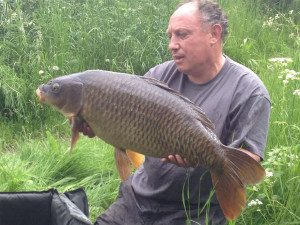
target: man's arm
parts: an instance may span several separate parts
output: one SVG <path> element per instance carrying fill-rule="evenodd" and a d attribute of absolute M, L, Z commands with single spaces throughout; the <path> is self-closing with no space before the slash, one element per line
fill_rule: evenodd
<path fill-rule="evenodd" d="M 246 153 L 256 160 L 256 161 L 261 162 L 261 160 L 260 156 L 257 155 L 245 149 L 241 149 L 243 148 L 239 149 L 243 151 Z"/>

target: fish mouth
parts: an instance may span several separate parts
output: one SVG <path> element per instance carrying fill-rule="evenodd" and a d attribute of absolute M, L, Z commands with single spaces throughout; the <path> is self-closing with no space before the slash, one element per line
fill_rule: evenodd
<path fill-rule="evenodd" d="M 45 100 L 41 91 L 39 87 L 36 91 L 36 95 L 38 96 L 40 104 L 41 103 L 45 101 Z"/>

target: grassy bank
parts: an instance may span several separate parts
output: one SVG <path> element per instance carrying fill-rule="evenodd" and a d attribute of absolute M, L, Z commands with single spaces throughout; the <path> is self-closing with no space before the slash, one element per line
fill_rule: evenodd
<path fill-rule="evenodd" d="M 43 190 L 53 187 L 62 192 L 79 187 L 84 187 L 88 195 L 92 220 L 110 204 L 116 196 L 120 181 L 114 165 L 112 148 L 99 140 L 82 138 L 76 146 L 72 155 L 68 154 L 70 131 L 69 124 L 62 116 L 48 107 L 39 105 L 34 92 L 40 83 L 47 82 L 51 77 L 91 69 L 100 69 L 139 74 L 144 74 L 150 68 L 170 58 L 166 33 L 169 17 L 179 1 L 136 0 L 118 1 L 97 0 L 68 2 L 59 0 L 35 1 L 2 0 L 0 6 L 0 191 Z M 269 91 L 272 101 L 272 110 L 265 159 L 263 163 L 269 174 L 265 181 L 256 186 L 248 188 L 248 203 L 241 217 L 229 224 L 297 224 L 300 220 L 300 211 L 297 204 L 300 200 L 299 190 L 300 122 L 300 52 L 300 36 L 299 29 L 300 7 L 297 1 L 275 1 L 261 0 L 242 1 L 219 0 L 229 17 L 229 34 L 224 45 L 224 52 L 233 59 L 249 67 L 259 75 Z"/>

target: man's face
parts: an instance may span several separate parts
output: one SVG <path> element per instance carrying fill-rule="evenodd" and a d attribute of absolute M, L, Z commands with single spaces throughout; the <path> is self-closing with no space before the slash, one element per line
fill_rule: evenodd
<path fill-rule="evenodd" d="M 203 66 L 209 61 L 211 50 L 210 51 L 211 46 L 210 41 L 211 36 L 209 32 L 209 27 L 203 31 L 203 25 L 197 11 L 196 4 L 189 3 L 182 6 L 174 12 L 170 19 L 168 28 L 167 32 L 170 40 L 169 43 L 169 49 L 176 64 L 179 70 L 180 71 L 188 75 L 196 75 L 203 70 Z"/>

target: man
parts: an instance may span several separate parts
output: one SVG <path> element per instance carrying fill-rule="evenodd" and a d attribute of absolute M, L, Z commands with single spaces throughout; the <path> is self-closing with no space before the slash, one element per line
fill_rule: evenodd
<path fill-rule="evenodd" d="M 207 0 L 191 0 L 180 4 L 171 17 L 167 31 L 169 39 L 169 47 L 173 60 L 154 67 L 145 75 L 165 82 L 172 88 L 180 92 L 203 109 L 215 125 L 215 133 L 225 145 L 240 148 L 258 161 L 263 158 L 266 141 L 270 108 L 270 102 L 268 92 L 258 77 L 249 69 L 233 61 L 222 53 L 222 43 L 227 33 L 227 17 L 218 4 Z M 212 184 L 210 174 L 206 173 L 206 169 L 201 167 L 189 168 L 189 162 L 178 155 L 171 155 L 163 159 L 147 157 L 143 165 L 126 181 L 121 183 L 119 196 L 113 204 L 101 215 L 97 219 L 96 224 L 155 224 L 159 225 L 166 224 L 176 225 L 185 224 L 188 217 L 191 224 L 225 224 L 226 221 L 215 195 L 211 196 Z M 83 133 L 93 137 L 93 131 L 84 123 Z"/>

